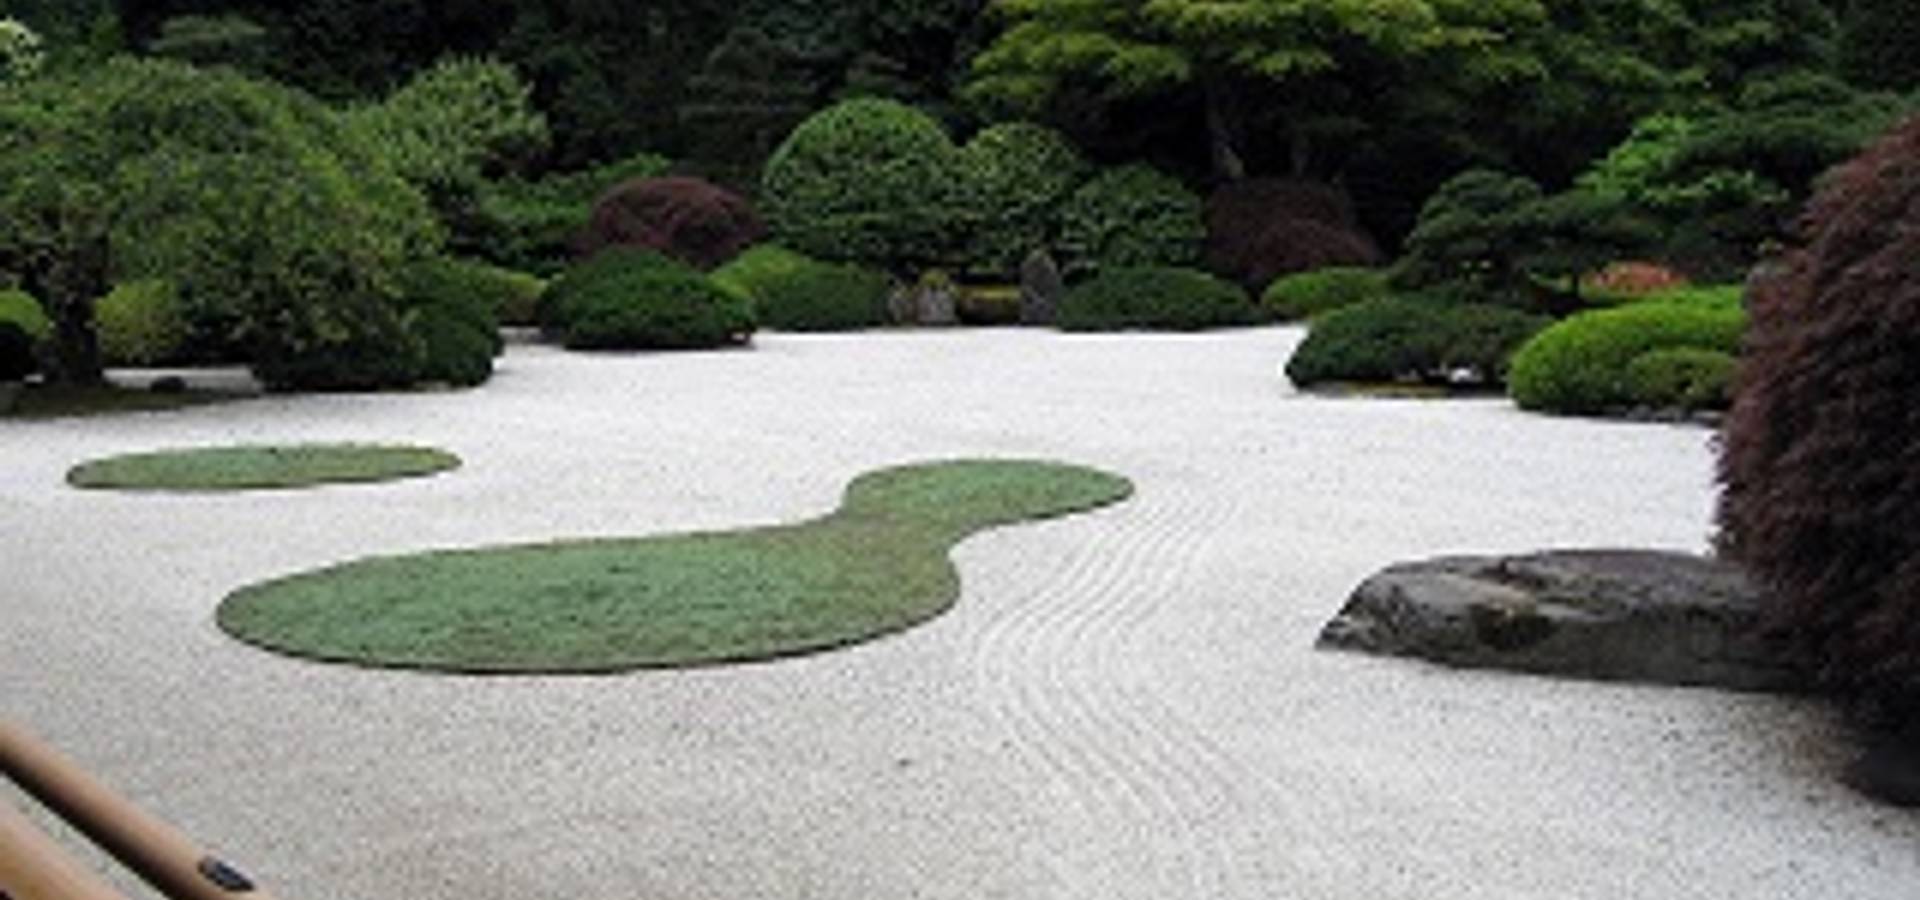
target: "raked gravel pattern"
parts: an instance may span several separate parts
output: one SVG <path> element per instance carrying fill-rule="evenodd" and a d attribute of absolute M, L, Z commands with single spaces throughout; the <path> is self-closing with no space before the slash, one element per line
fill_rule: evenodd
<path fill-rule="evenodd" d="M 1714 493 L 1707 430 L 1527 416 L 1500 399 L 1433 401 L 1298 396 L 1279 372 L 1301 331 L 1271 328 L 1201 335 L 1072 336 L 1017 330 L 760 337 L 747 351 L 596 356 L 516 345 L 493 382 L 475 392 L 266 398 L 192 411 L 0 426 L 0 714 L 29 725 L 289 898 L 927 900 L 1739 898 L 1913 898 L 1920 882 L 1920 819 L 1863 802 L 1832 780 L 1846 753 L 1828 713 L 1806 701 L 1459 671 L 1311 649 L 1316 632 L 1360 579 L 1397 559 L 1577 546 L 1705 549 Z M 845 651 L 746 666 L 594 677 L 464 677 L 322 665 L 275 656 L 221 636 L 211 621 L 217 601 L 239 585 L 366 555 L 570 537 L 636 535 L 793 521 L 834 509 L 842 486 L 861 472 L 911 461 L 980 456 L 1051 458 L 1108 469 L 1135 480 L 1134 499 L 1090 514 L 987 532 L 958 547 L 962 600 L 934 623 Z M 68 489 L 61 476 L 81 459 L 183 445 L 399 440 L 451 449 L 467 464 L 435 479 L 265 495 L 124 495 Z"/>

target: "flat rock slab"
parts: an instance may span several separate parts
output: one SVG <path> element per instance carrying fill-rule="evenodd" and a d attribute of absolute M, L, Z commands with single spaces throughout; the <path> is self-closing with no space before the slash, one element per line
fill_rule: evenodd
<path fill-rule="evenodd" d="M 1396 564 L 1365 580 L 1319 636 L 1319 647 L 1416 657 L 1455 666 L 1506 669 L 1541 674 L 1671 685 L 1708 686 L 1747 691 L 1786 691 L 1799 681 L 1794 668 L 1759 635 L 1765 599 L 1737 567 L 1707 557 L 1645 550 L 1562 550 L 1518 556 L 1462 556 Z"/>

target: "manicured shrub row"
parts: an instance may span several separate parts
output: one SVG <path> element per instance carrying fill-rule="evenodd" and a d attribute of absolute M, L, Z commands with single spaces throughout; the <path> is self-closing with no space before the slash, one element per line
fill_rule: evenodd
<path fill-rule="evenodd" d="M 1723 351 L 1692 347 L 1679 347 L 1649 351 L 1634 358 L 1628 365 L 1623 376 L 1634 405 L 1659 409 L 1674 409 L 1686 411 L 1726 408 L 1730 402 L 1732 381 L 1737 365 L 1736 356 Z"/>
<path fill-rule="evenodd" d="M 1330 267 L 1280 277 L 1272 282 L 1262 295 L 1262 305 L 1269 315 L 1281 320 L 1310 319 L 1327 312 L 1369 300 L 1381 299 L 1390 295 L 1386 270 L 1354 267 Z"/>
<path fill-rule="evenodd" d="M 1514 350 L 1550 324 L 1550 319 L 1501 306 L 1448 304 L 1398 297 L 1369 300 L 1330 311 L 1318 318 L 1285 367 L 1290 380 L 1302 387 L 1329 382 L 1380 382 L 1415 381 L 1496 385 L 1505 382 Z"/>
<path fill-rule="evenodd" d="M 1198 270 L 1169 267 L 1125 267 L 1109 269 L 1069 290 L 1061 302 L 1057 324 L 1067 331 L 1100 331 L 1138 329 L 1195 330 L 1252 324 L 1258 317 L 1258 311 L 1238 286 Z"/>
<path fill-rule="evenodd" d="M 542 327 L 572 349 L 685 349 L 708 348 L 743 342 L 755 328 L 750 300 L 717 285 L 701 273 L 655 252 L 614 246 L 568 270 L 551 284 L 543 301 Z"/>
<path fill-rule="evenodd" d="M 1655 300 L 1578 314 L 1560 322 L 1531 340 L 1514 355 L 1510 383 L 1512 396 L 1523 409 L 1566 414 L 1600 414 L 1641 405 L 1656 398 L 1638 396 L 1627 371 L 1644 353 L 1677 348 L 1694 348 L 1735 355 L 1747 320 L 1739 305 L 1696 299 L 1692 302 Z M 1651 368 L 1680 365 L 1671 361 L 1643 364 L 1643 377 L 1652 380 Z"/>

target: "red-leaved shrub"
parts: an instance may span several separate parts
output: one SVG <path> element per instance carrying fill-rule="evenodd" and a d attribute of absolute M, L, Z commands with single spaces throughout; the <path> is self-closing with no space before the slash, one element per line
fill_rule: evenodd
<path fill-rule="evenodd" d="M 1920 118 L 1906 123 L 1830 174 L 1806 210 L 1800 242 L 1769 275 L 1754 279 L 1751 323 L 1720 458 L 1722 550 L 1747 566 L 1780 600 L 1780 625 L 1828 687 L 1863 702 L 1866 711 L 1910 721 L 1920 710 L 1920 265 Z"/>
<path fill-rule="evenodd" d="M 1357 226 L 1347 194 L 1332 186 L 1304 180 L 1266 178 L 1237 181 L 1216 189 L 1205 204 L 1206 262 L 1212 271 L 1237 281 L 1256 293 L 1278 276 L 1332 266 L 1374 266 L 1384 261 L 1378 246 Z"/>
<path fill-rule="evenodd" d="M 608 190 L 597 200 L 588 223 L 576 241 L 576 253 L 584 259 L 609 246 L 626 246 L 655 250 L 706 271 L 725 262 L 764 236 L 766 228 L 747 200 L 705 180 L 689 177 L 651 177 L 626 181 Z"/>

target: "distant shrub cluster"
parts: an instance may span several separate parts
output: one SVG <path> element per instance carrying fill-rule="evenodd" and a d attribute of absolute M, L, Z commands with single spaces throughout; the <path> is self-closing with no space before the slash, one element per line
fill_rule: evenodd
<path fill-rule="evenodd" d="M 1067 291 L 1058 313 L 1058 326 L 1067 331 L 1097 331 L 1144 329 L 1185 331 L 1252 324 L 1258 317 L 1257 309 L 1239 286 L 1198 270 L 1164 266 L 1112 267 Z"/>
<path fill-rule="evenodd" d="M 1071 194 L 1060 213 L 1059 257 L 1069 275 L 1094 273 L 1104 269 L 1149 266 L 1187 266 L 1198 260 L 1205 232 L 1199 198 L 1175 178 L 1144 165 L 1133 164 L 1104 171 Z"/>
<path fill-rule="evenodd" d="M 1637 378 L 1628 373 L 1637 360 L 1648 354 L 1685 347 L 1731 355 L 1737 353 L 1747 317 L 1737 303 L 1653 299 L 1644 302 L 1578 314 L 1551 327 L 1526 345 L 1514 356 L 1510 384 L 1513 398 L 1524 409 L 1566 414 L 1598 414 L 1640 406 L 1663 406 L 1662 397 L 1642 394 L 1636 388 L 1652 388 L 1690 372 L 1695 379 L 1708 370 L 1697 357 L 1643 362 Z"/>
<path fill-rule="evenodd" d="M 1423 382 L 1498 386 L 1507 380 L 1510 359 L 1518 347 L 1550 324 L 1551 319 L 1506 307 L 1482 304 L 1457 305 L 1389 296 L 1341 307 L 1320 316 L 1286 365 L 1286 374 L 1295 384 L 1304 387 L 1329 382 Z"/>
<path fill-rule="evenodd" d="M 1311 319 L 1324 313 L 1366 301 L 1385 298 L 1392 293 L 1387 272 L 1379 269 L 1352 267 L 1329 267 L 1278 277 L 1262 293 L 1261 304 L 1269 314 L 1279 320 Z"/>
<path fill-rule="evenodd" d="M 543 302 L 542 327 L 572 349 L 688 349 L 711 348 L 744 342 L 756 327 L 749 299 L 721 287 L 696 270 L 655 252 L 623 247 L 611 247 L 573 267 L 551 283 Z"/>
<path fill-rule="evenodd" d="M 759 325 L 783 331 L 835 331 L 856 330 L 885 324 L 886 301 L 893 283 L 886 274 L 855 265 L 822 262 L 773 244 L 761 244 L 744 253 L 711 274 L 715 283 L 751 300 Z"/>

